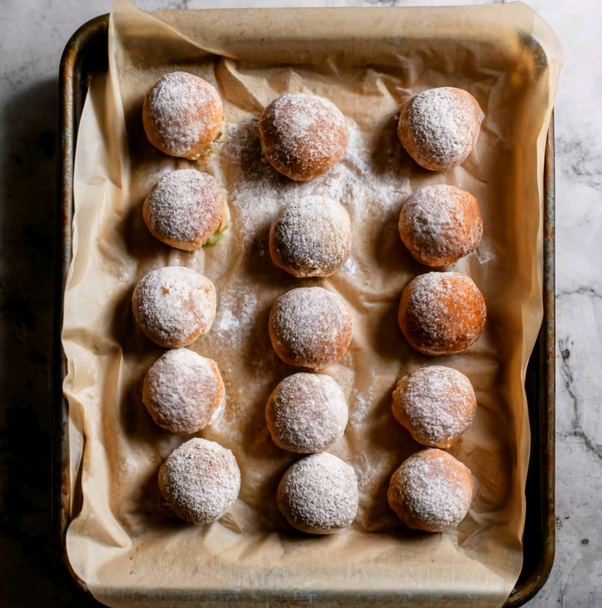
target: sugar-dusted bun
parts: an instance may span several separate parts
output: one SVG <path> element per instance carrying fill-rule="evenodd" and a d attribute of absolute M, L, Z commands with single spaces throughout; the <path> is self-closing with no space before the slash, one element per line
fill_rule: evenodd
<path fill-rule="evenodd" d="M 329 534 L 351 525 L 357 513 L 359 496 L 357 477 L 352 467 L 333 455 L 324 452 L 304 457 L 289 468 L 281 479 L 277 492 L 277 502 L 280 510 L 292 526 L 301 531 L 316 534 Z"/>
<path fill-rule="evenodd" d="M 420 188 L 405 201 L 400 214 L 398 228 L 402 240 L 412 255 L 419 263 L 433 267 L 438 267 L 453 263 L 475 250 L 478 246 L 482 237 L 483 225 L 477 202 L 474 196 L 467 192 L 450 185 L 434 185 Z"/>
<path fill-rule="evenodd" d="M 484 115 L 476 99 L 467 91 L 451 87 L 441 87 L 427 90 L 415 96 L 401 111 L 397 132 L 402 144 L 413 159 L 424 168 L 435 171 L 444 171 L 462 164 L 471 152 L 479 132 Z"/>
<path fill-rule="evenodd" d="M 196 160 L 204 149 L 211 143 L 221 130 L 224 115 L 222 102 L 215 87 L 201 78 L 187 72 L 176 71 L 167 74 L 160 78 L 145 96 L 143 106 L 143 123 L 146 134 L 150 142 L 163 153 L 173 156 Z"/>
<path fill-rule="evenodd" d="M 486 307 L 483 295 L 470 278 L 457 272 L 431 272 L 416 277 L 404 289 L 400 302 L 398 318 L 400 329 L 411 346 L 421 353 L 434 356 L 458 353 L 472 345 L 479 337 L 483 331 L 486 319 Z"/>
<path fill-rule="evenodd" d="M 282 380 L 270 395 L 266 408 L 266 420 L 269 432 L 274 442 L 283 449 L 299 453 L 314 453 L 323 451 L 343 435 L 348 419 L 348 410 L 344 394 L 335 380 L 326 375 L 306 373 L 297 373 Z"/>
<path fill-rule="evenodd" d="M 147 197 L 143 206 L 143 217 L 148 228 L 155 237 L 168 245 L 184 250 L 192 251 L 204 245 L 207 241 L 220 227 L 223 221 L 223 213 L 222 198 L 216 180 L 210 175 L 191 169 L 171 171 L 160 178 Z"/>
<path fill-rule="evenodd" d="M 156 424 L 173 433 L 193 434 L 206 427 L 210 422 L 224 400 L 225 392 L 224 384 L 215 361 L 201 356 L 189 349 L 177 348 L 166 352 L 154 363 L 145 376 L 143 386 L 143 401 Z"/>
<path fill-rule="evenodd" d="M 408 527 L 429 532 L 440 532 L 457 526 L 465 517 L 472 502 L 473 484 L 470 470 L 462 463 L 448 453 L 438 449 L 431 448 L 417 452 L 404 461 L 391 478 L 388 493 L 388 501 L 390 506 L 397 515 Z"/>
<path fill-rule="evenodd" d="M 203 524 L 215 521 L 221 517 L 232 507 L 238 496 L 241 484 L 240 470 L 232 452 L 215 442 L 195 437 L 183 444 L 171 453 L 161 467 L 159 473 L 159 488 L 165 500 L 173 512 L 179 517 L 190 523 Z"/>
<path fill-rule="evenodd" d="M 410 433 L 417 442 L 430 447 L 447 448 L 454 444 L 472 423 L 476 411 L 477 401 L 471 382 L 464 374 L 452 368 L 440 366 L 432 366 L 418 369 L 400 379 L 393 393 L 392 414 Z"/>
<path fill-rule="evenodd" d="M 279 297 L 273 304 L 269 319 L 269 332 L 273 347 L 280 358 L 287 364 L 304 369 L 319 370 L 338 361 L 345 355 L 351 342 L 353 327 L 352 317 L 344 301 L 336 294 L 319 287 L 293 289 Z"/>
<path fill-rule="evenodd" d="M 351 221 L 346 209 L 339 203 L 327 197 L 316 195 L 306 197 L 287 205 L 272 224 L 270 232 L 269 247 L 272 260 L 279 267 L 299 278 L 312 277 L 327 277 L 337 271 L 347 260 L 351 245 Z"/>
<path fill-rule="evenodd" d="M 332 102 L 319 96 L 300 93 L 288 93 L 273 101 L 266 107 L 259 121 L 259 133 L 262 149 L 267 159 L 276 170 L 293 180 L 302 181 L 309 181 L 327 172 L 342 158 L 345 153 L 348 141 L 348 133 L 345 117 Z"/>
<path fill-rule="evenodd" d="M 164 267 L 150 272 L 142 278 L 134 290 L 132 297 L 133 313 L 138 324 L 144 333 L 157 344 L 166 348 L 174 348 L 189 345 L 211 328 L 216 316 L 216 294 L 214 285 L 208 278 L 193 270 L 183 267 Z"/>

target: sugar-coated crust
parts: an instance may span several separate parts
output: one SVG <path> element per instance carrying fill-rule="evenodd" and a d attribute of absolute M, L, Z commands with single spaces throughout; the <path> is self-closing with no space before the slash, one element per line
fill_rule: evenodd
<path fill-rule="evenodd" d="M 397 469 L 391 478 L 387 496 L 390 507 L 408 527 L 429 532 L 441 532 L 457 526 L 465 517 L 472 501 L 473 485 L 470 470 L 462 463 L 448 453 L 438 449 L 432 448 L 414 453 Z"/>
<path fill-rule="evenodd" d="M 412 98 L 401 112 L 397 130 L 400 141 L 413 159 L 424 168 L 434 171 L 445 171 L 463 163 L 473 149 L 484 115 L 476 99 L 467 91 L 452 87 L 440 87 L 426 90 Z"/>
<path fill-rule="evenodd" d="M 271 102 L 265 109 L 259 121 L 258 127 L 262 149 L 267 159 L 276 170 L 293 180 L 300 181 L 309 181 L 327 172 L 342 158 L 345 153 L 348 141 L 348 132 L 344 116 L 332 102 L 319 96 L 300 93 L 288 93 Z"/>
<path fill-rule="evenodd" d="M 269 333 L 274 350 L 284 362 L 295 367 L 317 371 L 339 361 L 346 353 L 352 340 L 353 326 L 352 316 L 344 301 L 336 294 L 319 287 L 293 289 L 279 297 L 272 306 L 269 318 Z"/>
<path fill-rule="evenodd" d="M 222 102 L 215 87 L 203 79 L 187 72 L 176 71 L 167 74 L 160 78 L 145 96 L 143 104 L 143 125 L 147 136 L 152 145 L 167 155 L 196 160 L 202 152 L 218 135 L 222 127 L 224 115 Z"/>
<path fill-rule="evenodd" d="M 484 329 L 486 318 L 486 307 L 484 297 L 472 280 L 468 277 L 456 272 L 431 272 L 417 277 L 406 286 L 401 297 L 398 314 L 399 325 L 403 334 L 412 347 L 424 354 L 435 356 L 458 353 L 470 347 L 479 337 Z"/>
<path fill-rule="evenodd" d="M 472 252 L 478 247 L 483 233 L 483 224 L 476 198 L 469 193 L 450 185 L 435 185 L 421 188 L 409 197 L 403 205 L 399 218 L 398 227 L 401 239 L 412 255 L 419 263 L 433 267 L 438 267 L 453 263 Z"/>

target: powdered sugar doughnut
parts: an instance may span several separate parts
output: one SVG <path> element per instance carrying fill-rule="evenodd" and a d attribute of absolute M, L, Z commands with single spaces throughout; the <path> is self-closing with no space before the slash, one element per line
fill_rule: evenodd
<path fill-rule="evenodd" d="M 193 270 L 183 267 L 164 267 L 150 272 L 142 278 L 134 290 L 132 297 L 133 312 L 136 320 L 141 329 L 152 341 L 166 348 L 174 348 L 189 345 L 211 328 L 216 316 L 216 294 L 214 285 L 209 279 Z"/>
<path fill-rule="evenodd" d="M 209 83 L 201 78 L 187 72 L 175 71 L 167 74 L 160 78 L 145 96 L 143 107 L 143 123 L 146 134 L 150 142 L 163 153 L 173 156 L 196 160 L 201 153 L 218 134 L 222 126 L 224 114 L 221 100 L 215 88 Z"/>
<path fill-rule="evenodd" d="M 326 277 L 331 275 L 343 265 L 348 257 L 351 245 L 351 222 L 348 213 L 341 204 L 329 198 L 320 195 L 307 197 L 289 204 L 280 214 L 271 226 L 269 242 L 269 249 L 273 262 L 279 267 L 299 278 L 310 277 Z"/>
<path fill-rule="evenodd" d="M 215 521 L 221 517 L 231 508 L 239 494 L 241 483 L 240 469 L 232 452 L 215 442 L 197 438 L 188 441 L 172 452 L 160 468 L 159 475 L 159 488 L 166 502 L 176 515 L 188 522 L 196 524 L 203 524 Z"/>
<path fill-rule="evenodd" d="M 441 87 L 427 90 L 413 97 L 401 112 L 397 132 L 403 146 L 414 160 L 424 168 L 435 171 L 444 171 L 462 164 L 471 152 L 479 132 L 484 115 L 476 99 L 467 91 L 452 87 Z"/>
<path fill-rule="evenodd" d="M 224 400 L 225 392 L 224 384 L 217 365 L 214 361 L 185 348 L 178 348 L 166 352 L 154 363 L 145 376 L 143 386 L 143 402 L 157 425 L 173 433 L 193 434 L 206 427 Z"/>
<path fill-rule="evenodd" d="M 292 465 L 285 473 L 280 482 L 277 492 L 277 502 L 280 510 L 292 526 L 301 531 L 316 534 L 329 534 L 351 525 L 357 513 L 359 496 L 357 477 L 352 467 L 338 458 L 328 453 L 320 453 L 305 457 Z"/>
<path fill-rule="evenodd" d="M 456 526 L 465 518 L 472 501 L 473 486 L 470 470 L 463 464 L 448 453 L 438 449 L 431 448 L 413 454 L 396 470 L 391 479 L 388 491 L 388 503 L 398 516 L 408 527 L 429 532 L 440 532 Z"/>
<path fill-rule="evenodd" d="M 283 449 L 299 453 L 314 453 L 323 451 L 343 435 L 348 419 L 348 409 L 343 392 L 335 380 L 325 375 L 305 373 L 297 373 L 282 380 L 270 395 L 266 408 L 266 419 L 269 432 L 274 442 Z"/>
<path fill-rule="evenodd" d="M 267 159 L 276 170 L 294 180 L 309 181 L 327 172 L 343 157 L 348 143 L 348 134 L 345 117 L 332 102 L 319 96 L 300 93 L 288 93 L 271 102 L 265 109 L 259 121 L 259 133 L 262 149 Z"/>
<path fill-rule="evenodd" d="M 314 370 L 320 370 L 340 360 L 345 354 L 351 342 L 353 326 L 352 317 L 345 303 L 339 296 L 320 287 L 293 289 L 279 297 L 274 303 L 270 312 L 269 323 L 270 338 L 275 351 L 284 362 L 296 367 Z"/>
<path fill-rule="evenodd" d="M 160 178 L 147 197 L 143 206 L 143 216 L 146 224 L 150 231 L 156 238 L 169 245 L 183 250 L 192 251 L 202 246 L 220 227 L 223 221 L 223 213 L 221 195 L 216 181 L 211 175 L 190 169 L 173 171 Z"/>
<path fill-rule="evenodd" d="M 486 307 L 484 297 L 472 280 L 468 277 L 456 272 L 431 272 L 417 277 L 408 284 L 402 294 L 398 314 L 399 325 L 403 334 L 412 347 L 422 353 L 433 356 L 454 354 L 463 351 L 474 343 L 483 331 L 486 319 Z"/>
<path fill-rule="evenodd" d="M 435 185 L 421 188 L 409 197 L 404 204 L 401 211 L 398 225 L 400 237 L 412 255 L 419 263 L 433 267 L 450 264 L 474 251 L 479 245 L 483 230 L 483 224 L 476 199 L 469 193 L 450 185 Z"/>
<path fill-rule="evenodd" d="M 464 374 L 452 368 L 440 366 L 433 366 L 418 369 L 400 379 L 393 393 L 392 414 L 405 427 L 416 441 L 429 447 L 447 448 L 454 444 L 472 423 L 476 411 L 477 401 L 471 382 Z"/>

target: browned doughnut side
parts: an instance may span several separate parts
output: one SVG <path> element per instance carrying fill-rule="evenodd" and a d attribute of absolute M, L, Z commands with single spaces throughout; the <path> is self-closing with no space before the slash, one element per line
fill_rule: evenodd
<path fill-rule="evenodd" d="M 440 366 L 432 366 L 418 369 L 400 379 L 393 393 L 392 413 L 398 422 L 407 429 L 417 442 L 430 447 L 447 448 L 454 444 L 472 423 L 476 411 L 477 403 L 475 393 L 469 379 L 462 373 L 452 368 Z"/>
<path fill-rule="evenodd" d="M 258 125 L 261 145 L 266 158 L 277 171 L 295 181 L 309 181 L 327 172 L 344 156 L 348 141 L 348 133 L 345 118 L 335 105 L 328 100 L 318 96 L 299 93 L 288 93 L 276 99 L 265 108 Z"/>
<path fill-rule="evenodd" d="M 215 88 L 210 83 L 190 73 L 177 71 L 166 74 L 156 82 L 144 98 L 143 107 L 143 124 L 145 132 L 151 144 L 167 155 L 194 160 L 198 159 L 203 150 L 215 139 L 222 127 L 224 115 L 222 102 Z"/>
<path fill-rule="evenodd" d="M 483 233 L 483 224 L 476 198 L 470 193 L 449 185 L 437 185 L 423 187 L 410 196 L 403 205 L 399 218 L 398 227 L 401 239 L 412 255 L 419 263 L 433 267 L 438 267 L 453 263 L 472 252 L 478 247 Z"/>
<path fill-rule="evenodd" d="M 446 452 L 433 447 L 416 453 L 403 462 L 392 476 L 388 490 L 388 502 L 393 511 L 408 527 L 429 532 L 441 532 L 457 526 L 465 517 L 472 501 L 473 485 L 470 470 L 462 463 Z"/>
<path fill-rule="evenodd" d="M 295 367 L 317 371 L 340 360 L 346 353 L 352 340 L 353 326 L 352 316 L 345 303 L 338 295 L 319 287 L 294 289 L 280 296 L 273 304 L 269 318 L 269 333 L 274 350 L 284 362 Z"/>
<path fill-rule="evenodd" d="M 459 353 L 471 346 L 479 337 L 484 329 L 486 318 L 486 307 L 483 295 L 469 277 L 455 272 L 431 272 L 417 277 L 404 289 L 399 306 L 398 319 L 401 331 L 412 347 L 424 354 L 435 356 Z"/>
<path fill-rule="evenodd" d="M 412 98 L 408 104 L 401 111 L 397 132 L 401 143 L 410 155 L 420 166 L 433 171 L 445 171 L 463 163 L 473 149 L 484 116 L 476 99 L 469 92 L 453 87 L 441 87 L 426 90 Z"/>

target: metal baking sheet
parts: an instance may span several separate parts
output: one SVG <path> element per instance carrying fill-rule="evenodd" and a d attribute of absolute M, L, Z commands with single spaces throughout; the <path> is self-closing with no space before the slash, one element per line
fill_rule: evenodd
<path fill-rule="evenodd" d="M 103 15 L 85 24 L 75 33 L 65 48 L 60 67 L 60 123 L 59 190 L 57 200 L 57 250 L 56 261 L 57 299 L 55 305 L 54 344 L 54 387 L 56 418 L 54 453 L 54 526 L 58 551 L 75 593 L 83 597 L 88 605 L 100 605 L 90 594 L 84 581 L 77 577 L 70 566 L 65 545 L 66 530 L 70 522 L 69 504 L 70 472 L 68 458 L 68 408 L 61 391 L 66 370 L 60 337 L 62 322 L 63 293 L 71 257 L 73 206 L 73 169 L 78 126 L 86 95 L 89 75 L 106 70 L 108 62 L 108 15 Z M 524 561 L 520 577 L 505 606 L 516 607 L 523 605 L 537 593 L 549 575 L 554 560 L 554 434 L 555 380 L 554 375 L 555 347 L 554 268 L 554 135 L 552 122 L 548 135 L 545 160 L 544 272 L 544 320 L 527 370 L 526 385 L 531 433 L 531 451 L 526 490 L 527 507 L 524 540 Z"/>

